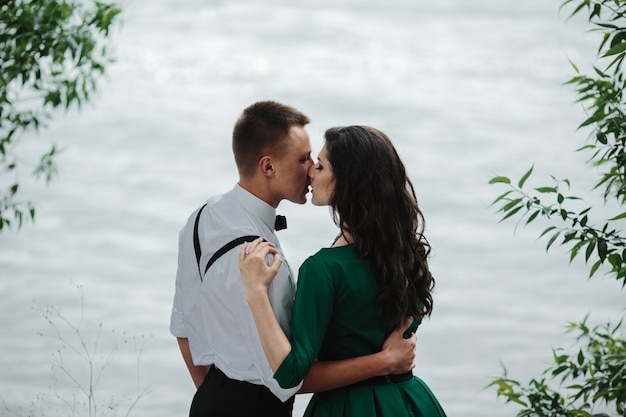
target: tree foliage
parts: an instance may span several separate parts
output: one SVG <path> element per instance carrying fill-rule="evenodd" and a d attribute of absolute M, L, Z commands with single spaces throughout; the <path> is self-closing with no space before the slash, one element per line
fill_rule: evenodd
<path fill-rule="evenodd" d="M 77 107 L 89 100 L 97 89 L 97 81 L 104 74 L 106 65 L 112 60 L 106 46 L 111 27 L 121 11 L 118 5 L 96 1 L 88 4 L 79 0 L 5 0 L 0 3 L 0 181 L 0 231 L 14 225 L 21 227 L 24 217 L 34 219 L 35 210 L 33 202 L 19 200 L 20 180 L 20 166 L 28 165 L 18 151 L 20 140 L 26 132 L 37 131 L 44 126 L 54 109 Z M 33 174 L 49 182 L 57 173 L 54 159 L 58 152 L 57 146 L 53 146 L 31 165 Z"/>
<path fill-rule="evenodd" d="M 581 74 L 576 66 L 572 64 L 578 74 L 567 82 L 576 87 L 579 101 L 585 105 L 588 116 L 578 128 L 588 127 L 592 129 L 589 143 L 577 150 L 589 153 L 588 164 L 601 170 L 600 178 L 595 185 L 595 189 L 603 190 L 603 201 L 614 200 L 623 211 L 626 205 L 626 116 L 623 95 L 625 82 L 622 64 L 626 53 L 626 0 L 581 0 L 571 15 L 587 10 L 594 29 L 602 32 L 598 55 L 609 62 L 604 69 L 594 68 L 593 76 Z M 583 252 L 587 261 L 594 260 L 590 270 L 590 277 L 604 264 L 609 265 L 611 275 L 626 285 L 626 237 L 620 228 L 626 218 L 626 211 L 617 212 L 607 220 L 592 222 L 592 206 L 587 207 L 579 211 L 570 209 L 568 203 L 582 198 L 567 195 L 571 181 L 552 178 L 552 184 L 527 191 L 523 187 L 533 171 L 532 166 L 516 184 L 504 175 L 491 179 L 490 184 L 500 183 L 509 185 L 510 189 L 496 198 L 493 204 L 501 204 L 499 211 L 503 220 L 521 213 L 527 224 L 541 217 L 562 222 L 558 225 L 553 225 L 544 230 L 541 236 L 549 236 L 547 250 L 561 237 L 561 244 L 570 245 L 571 260 Z M 562 6 L 570 4 L 575 0 L 566 0 Z"/>
<path fill-rule="evenodd" d="M 626 217 L 626 119 L 624 98 L 625 80 L 623 66 L 626 49 L 626 0 L 564 0 L 562 8 L 573 7 L 570 16 L 585 13 L 593 31 L 601 34 L 598 56 L 604 67 L 593 66 L 592 75 L 582 74 L 573 62 L 572 66 L 577 74 L 566 83 L 575 87 L 579 102 L 583 104 L 588 117 L 578 126 L 591 131 L 588 143 L 577 150 L 588 154 L 587 164 L 599 172 L 599 177 L 593 189 L 602 192 L 602 206 L 611 201 L 618 209 L 608 218 L 599 220 L 592 206 L 577 196 L 569 195 L 570 180 L 552 177 L 550 184 L 527 190 L 526 184 L 533 171 L 533 166 L 516 182 L 505 176 L 491 178 L 490 184 L 506 185 L 509 189 L 494 199 L 502 220 L 517 217 L 519 221 L 528 224 L 542 218 L 551 223 L 539 236 L 547 238 L 546 251 L 556 242 L 568 248 L 570 262 L 581 254 L 589 266 L 589 278 L 601 270 L 626 286 L 626 236 L 622 230 Z M 569 323 L 568 328 L 579 333 L 577 340 L 578 347 L 570 353 L 561 348 L 553 350 L 553 361 L 539 378 L 533 378 L 527 387 L 508 377 L 504 367 L 504 376 L 493 378 L 489 386 L 497 388 L 497 395 L 523 407 L 518 417 L 561 416 L 626 416 L 626 343 L 619 333 L 622 324 L 588 327 L 586 320 L 581 323 Z M 573 208 L 582 204 L 584 208 Z"/>
<path fill-rule="evenodd" d="M 621 416 L 626 399 L 626 341 L 619 336 L 621 322 L 614 326 L 609 323 L 591 328 L 587 325 L 586 320 L 581 323 L 568 323 L 569 331 L 577 331 L 578 348 L 570 352 L 563 348 L 553 349 L 552 362 L 539 378 L 532 378 L 527 387 L 508 377 L 505 367 L 503 377 L 495 377 L 489 386 L 496 387 L 497 395 L 523 407 L 517 417 L 553 417 L 557 416 L 578 417 L 595 417 L 610 415 L 597 409 L 613 411 Z"/>

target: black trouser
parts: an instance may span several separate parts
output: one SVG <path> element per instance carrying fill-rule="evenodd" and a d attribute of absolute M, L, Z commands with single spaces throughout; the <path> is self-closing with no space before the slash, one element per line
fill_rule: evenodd
<path fill-rule="evenodd" d="M 193 398 L 190 411 L 190 417 L 291 417 L 293 408 L 294 396 L 285 402 L 280 401 L 267 387 L 246 382 L 230 379 L 220 370 L 213 366 Z"/>

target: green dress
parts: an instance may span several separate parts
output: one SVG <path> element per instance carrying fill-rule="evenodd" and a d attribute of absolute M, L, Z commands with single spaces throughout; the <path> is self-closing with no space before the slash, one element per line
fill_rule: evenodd
<path fill-rule="evenodd" d="M 293 387 L 302 380 L 315 360 L 339 360 L 379 352 L 385 339 L 393 329 L 380 317 L 375 308 L 375 300 L 377 289 L 370 263 L 357 257 L 352 245 L 333 248 L 324 248 L 306 260 L 300 268 L 297 289 L 294 303 L 291 341 L 292 350 L 277 370 L 274 376 L 282 387 Z M 430 417 L 445 417 L 445 413 L 434 395 L 422 380 L 415 376 L 405 382 L 374 385 L 356 385 L 314 394 L 305 412 L 305 416 L 326 417 L 354 416 L 359 417 L 381 416 L 398 417 L 407 416 Z"/>

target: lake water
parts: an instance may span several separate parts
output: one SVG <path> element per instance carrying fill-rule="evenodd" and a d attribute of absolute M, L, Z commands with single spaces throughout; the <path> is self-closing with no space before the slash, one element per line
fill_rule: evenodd
<path fill-rule="evenodd" d="M 581 261 L 569 265 L 565 248 L 555 247 L 546 255 L 545 240 L 536 240 L 545 223 L 514 229 L 515 221 L 499 223 L 490 202 L 505 189 L 486 184 L 495 174 L 519 177 L 534 163 L 533 186 L 549 183 L 549 174 L 573 180 L 573 195 L 587 196 L 592 204 L 600 197 L 589 192 L 595 180 L 593 170 L 581 170 L 586 156 L 572 151 L 585 143 L 587 133 L 575 130 L 585 116 L 571 88 L 562 84 L 574 73 L 568 59 L 588 70 L 599 41 L 581 17 L 568 21 L 555 0 L 498 1 L 476 0 L 405 1 L 209 1 L 135 0 L 124 5 L 123 23 L 114 34 L 115 62 L 97 98 L 81 111 L 57 116 L 46 131 L 23 140 L 24 164 L 52 141 L 62 146 L 59 178 L 47 187 L 31 180 L 27 169 L 20 172 L 22 198 L 38 202 L 37 224 L 0 235 L 0 394 L 4 402 L 0 415 L 23 415 L 42 404 L 46 415 L 69 415 L 46 404 L 56 394 L 71 401 L 76 388 L 60 373 L 56 383 L 50 376 L 55 353 L 62 345 L 63 367 L 88 388 L 85 362 L 70 347 L 78 341 L 70 331 L 62 344 L 39 310 L 53 305 L 73 324 L 81 323 L 80 332 L 93 352 L 101 322 L 101 335 L 92 360 L 97 369 L 115 352 L 94 390 L 100 411 L 122 416 L 137 387 L 150 389 L 131 412 L 131 416 L 185 416 L 194 391 L 168 327 L 176 265 L 177 234 L 190 212 L 211 195 L 229 190 L 237 179 L 229 145 L 232 125 L 242 109 L 256 100 L 276 99 L 301 109 L 314 120 L 308 128 L 316 154 L 325 128 L 340 124 L 370 124 L 388 133 L 405 159 L 426 217 L 427 233 L 433 247 L 432 267 L 437 280 L 434 315 L 420 329 L 416 373 L 431 385 L 450 417 L 514 416 L 518 409 L 496 398 L 493 389 L 483 389 L 505 364 L 511 377 L 525 381 L 540 374 L 554 347 L 571 345 L 573 339 L 564 333 L 566 321 L 580 321 L 589 312 L 591 323 L 603 322 L 623 315 L 624 294 L 619 284 L 599 275 L 590 281 Z M 308 254 L 331 242 L 336 233 L 326 209 L 282 203 L 278 210 L 289 217 L 290 228 L 279 233 L 290 262 L 296 268 Z M 308 396 L 297 397 L 295 416 L 302 415 Z M 52 320 L 60 331 L 67 329 L 59 317 Z M 76 286 L 83 287 L 83 309 Z"/>

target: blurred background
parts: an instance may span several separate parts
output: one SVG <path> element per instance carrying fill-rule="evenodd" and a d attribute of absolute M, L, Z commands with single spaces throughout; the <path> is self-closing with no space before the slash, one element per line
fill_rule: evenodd
<path fill-rule="evenodd" d="M 565 248 L 555 246 L 546 254 L 541 223 L 515 229 L 515 220 L 500 223 L 491 202 L 506 189 L 487 184 L 494 175 L 522 176 L 534 163 L 534 186 L 550 184 L 549 174 L 573 181 L 572 195 L 587 196 L 596 180 L 593 169 L 581 170 L 586 156 L 573 151 L 585 143 L 587 132 L 575 129 L 586 117 L 571 88 L 563 84 L 574 74 L 569 59 L 585 71 L 592 65 L 601 34 L 591 32 L 582 15 L 569 21 L 558 0 L 492 1 L 439 0 L 435 2 L 405 0 L 283 1 L 139 0 L 123 3 L 122 24 L 116 27 L 112 44 L 117 61 L 111 67 L 97 97 L 80 111 L 58 114 L 47 129 L 23 142 L 24 153 L 35 155 L 54 142 L 60 146 L 59 177 L 49 187 L 23 176 L 21 194 L 39 205 L 36 223 L 0 235 L 0 388 L 5 414 L 14 409 L 29 410 L 42 397 L 72 397 L 75 388 L 64 376 L 51 376 L 55 352 L 65 344 L 54 331 L 65 326 L 58 316 L 50 327 L 44 310 L 50 305 L 76 326 L 94 354 L 93 362 L 109 363 L 97 384 L 97 397 L 113 410 L 130 405 L 137 389 L 149 389 L 131 412 L 131 416 L 187 415 L 194 389 L 168 327 L 175 278 L 178 232 L 191 212 L 210 196 L 230 190 L 238 179 L 229 144 L 232 126 L 243 108 L 257 100 L 274 99 L 293 106 L 310 115 L 309 133 L 316 156 L 326 127 L 367 123 L 390 135 L 405 161 L 426 218 L 426 234 L 433 247 L 431 265 L 437 281 L 434 314 L 419 329 L 416 373 L 429 384 L 450 416 L 480 417 L 516 415 L 517 408 L 496 398 L 494 389 L 483 389 L 505 364 L 510 376 L 525 382 L 543 370 L 553 347 L 570 345 L 564 326 L 590 313 L 590 322 L 605 322 L 620 315 L 624 295 L 619 284 L 598 274 L 590 281 L 583 262 L 569 263 Z M 327 209 L 284 202 L 278 210 L 289 217 L 289 228 L 279 234 L 290 264 L 295 270 L 306 257 L 333 241 L 336 231 Z M 85 359 L 65 347 L 63 367 L 83 377 Z M 308 396 L 298 396 L 294 416 L 302 415 Z"/>

